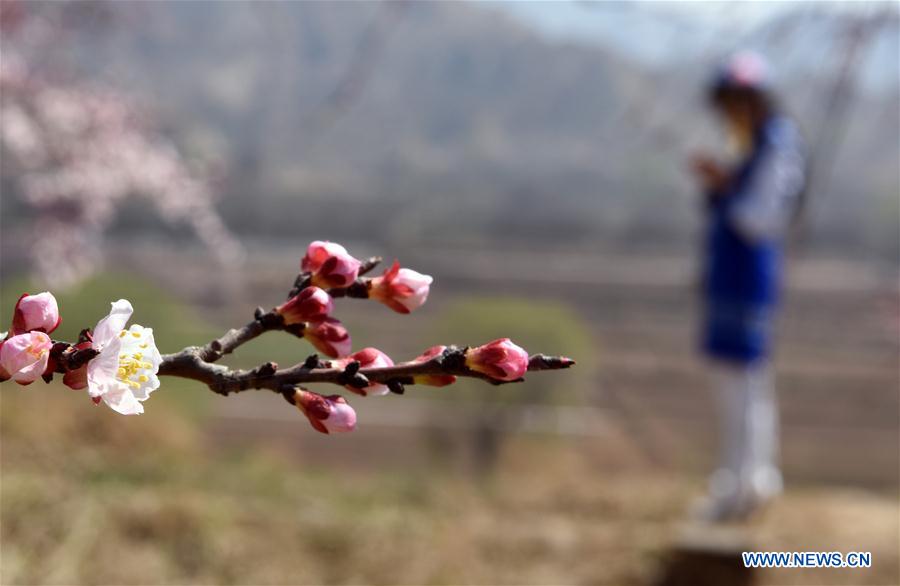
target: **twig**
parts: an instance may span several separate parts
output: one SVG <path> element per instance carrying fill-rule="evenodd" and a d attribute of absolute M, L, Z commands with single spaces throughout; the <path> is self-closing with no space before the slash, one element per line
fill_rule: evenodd
<path fill-rule="evenodd" d="M 225 395 L 250 389 L 266 389 L 281 393 L 296 385 L 308 383 L 330 383 L 361 388 L 373 383 L 385 384 L 396 393 L 403 393 L 404 385 L 414 384 L 416 375 L 450 375 L 482 379 L 493 384 L 521 381 L 499 381 L 467 367 L 465 357 L 467 348 L 449 347 L 443 353 L 423 362 L 409 362 L 387 367 L 360 368 L 359 362 L 353 362 L 343 368 L 332 368 L 330 362 L 321 362 L 315 354 L 302 363 L 279 371 L 276 363 L 268 362 L 251 370 L 234 370 L 214 363 L 245 343 L 267 332 L 283 330 L 302 337 L 303 324 L 285 325 L 283 317 L 273 310 L 267 312 L 262 308 L 256 308 L 254 320 L 239 329 L 233 329 L 202 347 L 188 347 L 176 353 L 163 356 L 158 372 L 159 376 L 173 376 L 201 381 L 216 393 Z M 567 369 L 575 363 L 570 358 L 539 355 L 530 356 L 528 371 Z M 360 276 L 349 287 L 329 289 L 328 293 L 333 297 L 367 298 L 370 279 Z M 288 296 L 288 300 L 310 285 L 310 275 L 306 272 L 298 274 Z M 369 272 L 382 261 L 381 257 L 371 257 L 362 263 L 359 276 Z"/>
<path fill-rule="evenodd" d="M 200 348 L 191 347 L 185 349 L 181 353 L 188 351 L 196 354 L 200 360 L 211 363 L 217 361 L 226 355 L 231 353 L 241 345 L 269 331 L 286 330 L 289 326 L 285 326 L 283 318 L 273 311 L 266 312 L 261 308 L 257 308 L 254 320 L 239 329 L 231 329 L 223 335 Z"/>
<path fill-rule="evenodd" d="M 469 369 L 465 364 L 465 348 L 449 347 L 444 353 L 424 362 L 409 362 L 387 367 L 359 368 L 359 364 L 354 362 L 345 368 L 310 367 L 310 360 L 279 371 L 277 365 L 269 362 L 250 370 L 231 370 L 224 366 L 210 363 L 202 358 L 203 348 L 190 347 L 178 353 L 163 356 L 158 374 L 162 376 L 175 376 L 204 382 L 214 392 L 225 395 L 251 389 L 266 389 L 281 393 L 285 387 L 309 383 L 329 383 L 362 388 L 373 382 L 388 385 L 399 385 L 413 384 L 417 375 L 450 375 L 481 379 L 494 384 L 502 384 L 508 381 L 499 381 L 479 372 Z M 555 357 L 538 354 L 530 357 L 528 371 L 565 369 L 573 365 L 575 361 L 562 357 Z M 241 339 L 240 334 L 234 334 L 232 338 Z M 222 338 L 232 335 L 233 330 Z M 322 364 L 317 359 L 313 364 Z"/>

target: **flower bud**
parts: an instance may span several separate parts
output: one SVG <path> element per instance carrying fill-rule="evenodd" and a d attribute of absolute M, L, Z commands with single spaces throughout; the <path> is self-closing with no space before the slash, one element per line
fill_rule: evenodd
<path fill-rule="evenodd" d="M 368 347 L 363 349 L 348 356 L 332 362 L 332 367 L 344 368 L 353 361 L 359 362 L 361 368 L 387 367 L 395 365 L 393 360 L 384 353 L 375 348 Z M 377 383 L 372 383 L 363 388 L 358 388 L 347 385 L 346 388 L 358 394 L 365 396 L 369 395 L 378 396 L 384 395 L 390 393 L 389 389 L 385 384 Z"/>
<path fill-rule="evenodd" d="M 325 396 L 298 388 L 294 395 L 294 403 L 307 417 L 312 425 L 316 430 L 326 434 L 330 433 L 351 432 L 356 426 L 356 413 L 343 397 L 336 395 Z"/>
<path fill-rule="evenodd" d="M 456 381 L 457 377 L 453 375 L 443 374 L 420 374 L 413 377 L 414 383 L 423 385 L 439 387 L 450 385 Z M 416 363 L 422 363 L 427 362 L 444 353 L 447 347 L 442 345 L 438 345 L 430 348 L 410 362 Z"/>
<path fill-rule="evenodd" d="M 6 380 L 11 379 L 23 385 L 27 385 L 41 377 L 47 368 L 50 351 L 53 345 L 52 341 L 48 335 L 42 332 L 35 331 L 13 336 L 0 344 L 0 380 Z"/>
<path fill-rule="evenodd" d="M 23 294 L 20 298 L 15 307 L 11 334 L 20 334 L 32 331 L 39 331 L 49 334 L 57 328 L 61 320 L 57 302 L 54 296 L 47 291 L 36 295 Z"/>
<path fill-rule="evenodd" d="M 370 283 L 369 297 L 383 303 L 398 313 L 407 314 L 424 304 L 427 299 L 433 278 L 410 269 L 401 267 L 396 260 L 391 268 L 385 271 L 383 275 L 372 279 Z"/>
<path fill-rule="evenodd" d="M 346 356 L 351 352 L 352 344 L 350 334 L 339 320 L 330 317 L 323 320 L 308 322 L 303 329 L 303 336 L 319 351 L 332 358 Z"/>
<path fill-rule="evenodd" d="M 472 370 L 485 374 L 494 379 L 506 381 L 512 381 L 521 378 L 528 369 L 529 357 L 526 351 L 512 342 L 507 338 L 502 338 L 478 347 L 468 349 L 466 353 L 466 366 Z"/>
<path fill-rule="evenodd" d="M 361 265 L 360 261 L 349 255 L 344 247 L 338 244 L 325 241 L 314 241 L 309 245 L 306 255 L 301 262 L 301 270 L 312 273 L 312 283 L 323 288 L 347 287 L 356 280 Z"/>
<path fill-rule="evenodd" d="M 313 241 L 308 247 L 306 254 L 301 261 L 301 270 L 305 272 L 316 273 L 326 260 L 332 256 L 341 255 L 349 255 L 348 251 L 341 245 L 327 241 Z"/>
<path fill-rule="evenodd" d="M 311 286 L 304 289 L 285 303 L 277 307 L 275 311 L 283 317 L 285 324 L 293 324 L 316 320 L 322 320 L 330 315 L 333 309 L 333 300 L 327 292 L 318 287 Z"/>
<path fill-rule="evenodd" d="M 360 261 L 349 255 L 336 255 L 328 258 L 317 271 L 312 275 L 312 283 L 324 288 L 338 288 L 347 287 L 354 283 L 358 275 L 361 264 Z"/>

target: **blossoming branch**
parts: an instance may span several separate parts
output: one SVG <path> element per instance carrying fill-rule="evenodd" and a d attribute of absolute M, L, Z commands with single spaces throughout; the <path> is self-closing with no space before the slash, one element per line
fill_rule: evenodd
<path fill-rule="evenodd" d="M 10 331 L 0 336 L 0 381 L 11 380 L 25 386 L 40 378 L 49 383 L 55 373 L 62 374 L 64 384 L 75 390 L 85 390 L 95 403 L 102 403 L 125 415 L 143 413 L 143 404 L 160 385 L 160 376 L 174 376 L 200 381 L 222 396 L 251 389 L 267 389 L 280 394 L 307 417 L 314 428 L 323 433 L 350 431 L 356 426 L 356 413 L 343 396 L 314 393 L 302 385 L 330 382 L 362 397 L 404 393 L 406 385 L 448 386 L 461 376 L 481 379 L 494 384 L 522 381 L 526 371 L 562 369 L 575 364 L 570 358 L 537 354 L 532 356 L 506 337 L 476 347 L 433 346 L 414 359 L 397 363 L 378 348 L 364 348 L 354 352 L 349 331 L 333 314 L 336 298 L 373 299 L 402 314 L 409 314 L 426 302 L 433 278 L 395 263 L 379 277 L 365 277 L 381 262 L 377 257 L 361 262 L 336 243 L 317 241 L 310 243 L 286 302 L 268 311 L 258 307 L 251 322 L 238 329 L 232 329 L 203 346 L 191 346 L 173 354 L 161 355 L 155 345 L 152 329 L 135 324 L 125 329 L 134 309 L 124 298 L 112 303 L 111 311 L 91 329 L 83 330 L 74 344 L 49 338 L 61 321 L 58 304 L 52 293 L 24 294 L 16 304 Z M 307 340 L 318 352 L 283 370 L 271 361 L 250 369 L 231 369 L 216 362 L 254 338 L 276 330 Z"/>

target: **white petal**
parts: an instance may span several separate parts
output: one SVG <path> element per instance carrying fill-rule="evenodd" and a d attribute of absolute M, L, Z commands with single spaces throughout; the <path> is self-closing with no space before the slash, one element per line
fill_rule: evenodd
<path fill-rule="evenodd" d="M 121 299 L 111 304 L 111 310 L 109 315 L 100 320 L 93 331 L 93 347 L 98 348 L 102 348 L 113 340 L 124 328 L 133 313 L 133 308 L 130 302 L 124 299 Z"/>
<path fill-rule="evenodd" d="M 125 385 L 121 385 L 117 388 L 112 390 L 103 395 L 103 401 L 111 408 L 121 414 L 126 415 L 140 414 L 144 411 L 142 405 Z"/>
<path fill-rule="evenodd" d="M 134 323 L 129 329 L 127 335 L 121 338 L 122 344 L 117 355 L 125 354 L 132 355 L 140 353 L 143 361 L 151 364 L 151 368 L 139 373 L 147 376 L 148 380 L 144 382 L 136 381 L 139 385 L 138 389 L 131 386 L 131 391 L 137 400 L 143 401 L 149 398 L 149 394 L 160 386 L 160 382 L 156 374 L 161 362 L 161 356 L 155 344 L 152 330 Z"/>
<path fill-rule="evenodd" d="M 88 363 L 87 372 L 88 390 L 91 397 L 104 395 L 119 384 L 116 378 L 119 366 L 119 355 L 122 341 L 116 336 L 111 342 L 104 347 L 100 354 Z"/>

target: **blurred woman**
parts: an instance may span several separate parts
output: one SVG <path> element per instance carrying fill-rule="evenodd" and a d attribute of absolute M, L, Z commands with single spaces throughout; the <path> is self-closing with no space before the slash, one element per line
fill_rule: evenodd
<path fill-rule="evenodd" d="M 701 155 L 692 160 L 692 169 L 704 191 L 707 228 L 704 255 L 704 308 L 703 347 L 722 403 L 721 422 L 722 431 L 720 463 L 710 479 L 708 496 L 699 504 L 694 514 L 708 522 L 743 518 L 782 491 L 782 479 L 778 462 L 778 415 L 770 363 L 773 318 L 778 301 L 783 265 L 783 240 L 798 207 L 805 182 L 805 162 L 800 138 L 794 123 L 779 113 L 770 91 L 765 63 L 757 55 L 744 53 L 731 58 L 717 73 L 708 93 L 711 107 L 720 115 L 737 153 L 736 162 L 727 165 L 712 157 Z"/>

